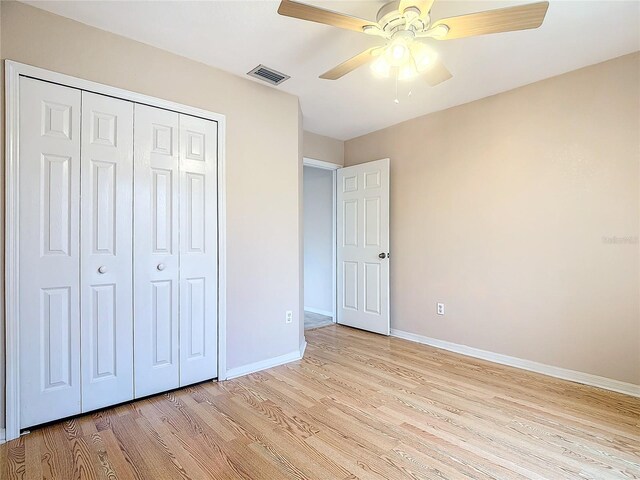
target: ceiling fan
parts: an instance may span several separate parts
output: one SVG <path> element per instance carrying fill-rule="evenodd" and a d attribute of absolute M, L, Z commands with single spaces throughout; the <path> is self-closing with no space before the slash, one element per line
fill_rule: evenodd
<path fill-rule="evenodd" d="M 432 87 L 449 79 L 453 76 L 423 40 L 429 38 L 437 40 L 448 40 L 487 34 L 537 28 L 542 24 L 549 5 L 547 1 L 480 12 L 432 21 L 430 13 L 434 0 L 397 0 L 387 3 L 379 9 L 375 22 L 331 11 L 291 0 L 282 0 L 277 12 L 282 15 L 334 26 L 380 37 L 386 40 L 384 45 L 367 49 L 321 75 L 322 79 L 335 80 L 370 62 L 372 71 L 379 76 L 385 77 L 394 76 L 401 81 L 422 74 Z"/>

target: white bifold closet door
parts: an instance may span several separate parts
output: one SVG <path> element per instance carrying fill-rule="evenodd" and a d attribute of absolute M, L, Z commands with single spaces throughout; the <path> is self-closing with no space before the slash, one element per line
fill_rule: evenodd
<path fill-rule="evenodd" d="M 132 207 L 133 103 L 27 78 L 22 78 L 20 85 L 20 215 L 20 305 L 21 425 L 26 427 L 133 399 L 133 328 L 132 305 Z"/>
<path fill-rule="evenodd" d="M 133 102 L 82 91 L 81 187 L 81 273 L 80 277 L 81 319 L 82 408 L 84 412 L 133 399 L 132 222 L 133 155 Z"/>
<path fill-rule="evenodd" d="M 21 428 L 81 413 L 79 277 L 80 255 L 79 241 L 80 135 L 81 91 L 23 77 L 20 81 L 19 149 L 20 153 L 19 199 L 20 211 L 19 240 L 19 305 Z"/>
<path fill-rule="evenodd" d="M 19 83 L 19 283 L 20 427 L 24 428 L 217 377 L 217 122 L 24 77 Z"/>
<path fill-rule="evenodd" d="M 180 314 L 180 382 L 181 386 L 217 377 L 217 194 L 217 126 L 215 122 L 180 114 L 179 118 L 180 156 Z"/>
<path fill-rule="evenodd" d="M 134 211 L 135 396 L 140 397 L 217 377 L 217 183 L 216 178 L 217 133 L 216 123 L 157 108 L 135 104 Z"/>
<path fill-rule="evenodd" d="M 140 397 L 179 387 L 178 298 L 179 256 L 178 207 L 178 113 L 137 104 L 135 108 L 134 171 L 135 180 L 134 199 L 134 265 L 135 351 L 134 359 L 135 383 L 135 396 Z"/>

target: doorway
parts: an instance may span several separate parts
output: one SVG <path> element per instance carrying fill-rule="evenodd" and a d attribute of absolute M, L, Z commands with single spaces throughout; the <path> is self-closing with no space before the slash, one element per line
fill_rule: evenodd
<path fill-rule="evenodd" d="M 304 292 L 305 330 L 323 327 L 336 322 L 336 229 L 335 188 L 336 170 L 341 167 L 336 164 L 305 158 L 303 174 L 304 227 Z"/>
<path fill-rule="evenodd" d="M 388 158 L 345 167 L 330 163 L 305 158 L 303 175 L 304 285 L 305 330 L 323 327 L 335 323 L 386 335 L 390 334 L 389 263 L 390 254 L 389 241 L 389 182 L 390 162 Z"/>

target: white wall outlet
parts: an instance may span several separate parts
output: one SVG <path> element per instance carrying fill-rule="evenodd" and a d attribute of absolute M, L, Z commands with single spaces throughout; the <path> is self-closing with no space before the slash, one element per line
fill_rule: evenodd
<path fill-rule="evenodd" d="M 286 323 L 288 324 L 292 323 L 293 319 L 293 312 L 291 311 L 286 311 Z"/>
<path fill-rule="evenodd" d="M 437 314 L 440 315 L 445 315 L 445 305 L 442 303 L 437 303 Z"/>

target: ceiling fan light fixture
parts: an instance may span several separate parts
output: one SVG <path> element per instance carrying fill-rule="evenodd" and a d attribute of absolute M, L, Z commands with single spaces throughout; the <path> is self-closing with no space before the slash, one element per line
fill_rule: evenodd
<path fill-rule="evenodd" d="M 403 39 L 394 41 L 385 47 L 383 53 L 378 55 L 375 61 L 371 63 L 370 68 L 376 77 L 387 78 L 393 75 L 397 75 L 398 80 L 408 80 L 413 78 L 429 69 L 434 63 L 437 57 L 436 53 L 431 48 L 417 41 L 407 41 Z"/>
<path fill-rule="evenodd" d="M 396 60 L 399 61 L 404 59 L 406 55 L 406 47 L 402 44 L 397 44 L 392 47 L 391 50 L 392 57 Z"/>
<path fill-rule="evenodd" d="M 438 55 L 427 46 L 419 42 L 414 42 L 411 46 L 411 53 L 415 67 L 418 73 L 422 73 L 432 66 L 435 61 Z"/>
<path fill-rule="evenodd" d="M 419 72 L 416 69 L 414 62 L 408 62 L 398 68 L 397 77 L 399 81 L 411 80 L 417 76 Z"/>
<path fill-rule="evenodd" d="M 383 78 L 388 78 L 390 75 L 392 66 L 390 64 L 387 60 L 384 55 L 380 55 L 376 60 L 371 63 L 370 68 L 373 73 L 376 77 Z"/>
<path fill-rule="evenodd" d="M 411 55 L 410 49 L 405 41 L 401 39 L 399 39 L 391 42 L 388 46 L 385 51 L 385 55 L 387 58 L 388 63 L 392 66 L 397 67 L 401 66 L 409 60 Z"/>

